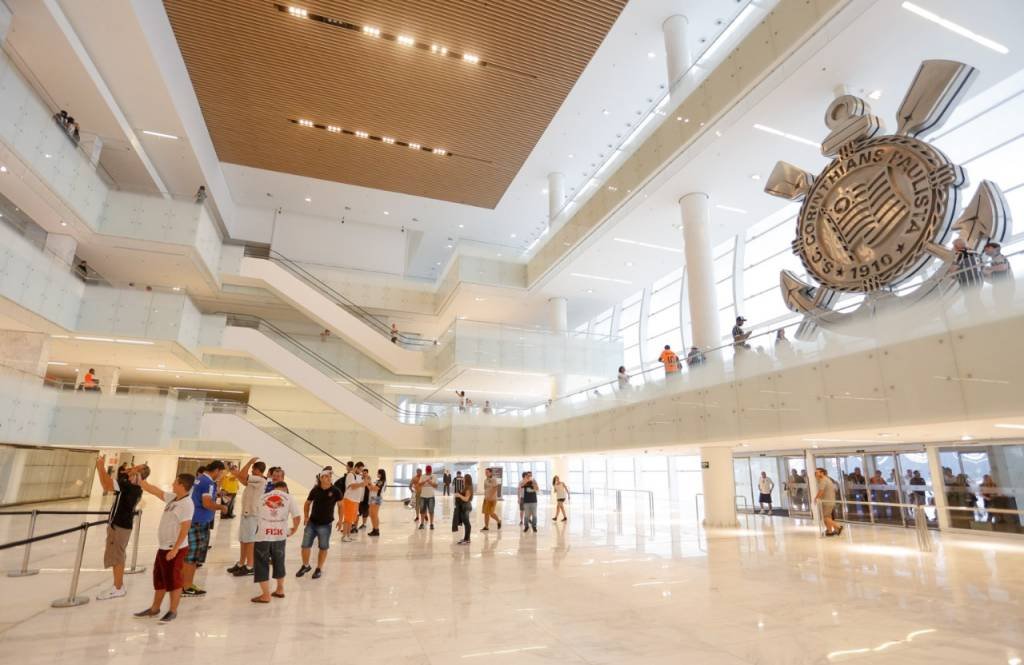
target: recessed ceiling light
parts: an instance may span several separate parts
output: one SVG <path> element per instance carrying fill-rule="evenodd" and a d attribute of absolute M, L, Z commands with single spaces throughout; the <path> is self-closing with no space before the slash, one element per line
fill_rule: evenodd
<path fill-rule="evenodd" d="M 731 212 L 741 214 L 747 214 L 746 210 L 735 207 L 724 205 L 719 205 L 714 206 L 718 209 L 724 211 Z"/>
<path fill-rule="evenodd" d="M 311 202 L 311 197 L 306 197 L 304 201 L 308 203 Z"/>
<path fill-rule="evenodd" d="M 618 242 L 666 251 L 679 254 L 683 253 L 683 249 L 650 243 L 629 239 L 617 237 L 613 239 Z"/>
<path fill-rule="evenodd" d="M 498 253 L 497 256 L 499 258 L 500 258 L 504 255 L 502 253 Z"/>
<path fill-rule="evenodd" d="M 464 224 L 458 224 L 458 228 L 464 228 Z"/>
<path fill-rule="evenodd" d="M 877 89 L 868 94 L 869 98 L 876 101 L 880 99 L 884 91 Z"/>
<path fill-rule="evenodd" d="M 419 150 L 421 149 L 421 145 L 417 143 L 409 143 L 408 146 L 411 149 L 415 150 Z"/>
<path fill-rule="evenodd" d="M 383 137 L 382 136 L 381 141 L 386 144 L 393 144 L 395 143 L 395 139 L 391 137 Z"/>
<path fill-rule="evenodd" d="M 717 130 L 716 129 L 715 134 L 717 137 L 721 137 L 722 135 L 721 131 Z"/>
<path fill-rule="evenodd" d="M 997 52 L 1004 55 L 1010 52 L 1006 46 L 978 34 L 961 25 L 942 17 L 911 2 L 904 1 L 901 6 L 904 9 L 936 24 L 948 30 Z"/>
<path fill-rule="evenodd" d="M 299 119 L 298 122 L 299 125 L 305 127 L 313 127 L 314 125 L 313 121 L 306 119 Z"/>
<path fill-rule="evenodd" d="M 761 179 L 761 177 L 760 175 L 755 173 L 756 174 L 751 174 L 750 177 L 751 179 L 756 181 Z"/>
<path fill-rule="evenodd" d="M 164 364 L 159 364 L 158 363 L 157 368 L 163 369 L 167 366 Z"/>
<path fill-rule="evenodd" d="M 338 126 L 332 125 L 328 125 L 327 127 L 327 131 L 334 133 L 341 133 L 342 129 Z"/>
<path fill-rule="evenodd" d="M 362 31 L 365 34 L 372 37 L 379 37 L 381 32 L 379 28 L 372 26 L 363 26 Z"/>
<path fill-rule="evenodd" d="M 785 138 L 789 140 L 818 148 L 821 147 L 819 143 L 802 137 L 760 124 L 754 124 L 753 127 L 758 130 L 766 133 Z"/>
<path fill-rule="evenodd" d="M 610 114 L 610 111 L 607 109 L 603 109 L 602 112 L 602 114 L 606 116 Z"/>
<path fill-rule="evenodd" d="M 180 292 L 181 291 L 181 287 L 175 286 L 176 287 L 172 287 L 172 291 L 176 292 Z"/>
<path fill-rule="evenodd" d="M 586 288 L 586 293 L 591 294 L 595 291 L 594 290 L 589 288 L 587 290 Z"/>
<path fill-rule="evenodd" d="M 448 249 L 453 249 L 453 245 L 449 244 L 447 246 Z"/>
<path fill-rule="evenodd" d="M 1024 430 L 1024 424 L 1006 423 L 998 423 L 994 425 L 995 428 L 1008 429 Z"/>
<path fill-rule="evenodd" d="M 62 227 L 66 227 L 68 225 L 66 221 L 61 221 L 60 224 Z"/>
<path fill-rule="evenodd" d="M 469 63 L 473 64 L 477 64 L 479 61 L 479 57 L 475 55 L 468 53 L 463 53 L 463 60 Z"/>
<path fill-rule="evenodd" d="M 574 154 L 573 153 L 569 153 L 567 157 L 571 159 L 574 158 Z"/>
<path fill-rule="evenodd" d="M 972 440 L 975 438 L 973 436 L 969 435 L 962 435 L 960 438 L 961 441 L 967 441 Z"/>
<path fill-rule="evenodd" d="M 681 116 L 677 116 L 676 119 L 678 121 L 682 121 L 683 119 L 683 117 Z"/>
<path fill-rule="evenodd" d="M 626 267 L 633 267 L 634 263 L 631 261 L 626 261 L 625 264 Z"/>
<path fill-rule="evenodd" d="M 439 266 L 441 265 L 441 262 L 436 262 L 436 265 Z"/>
<path fill-rule="evenodd" d="M 45 158 L 49 159 L 53 156 L 51 154 L 47 153 L 43 156 L 45 156 Z"/>
<path fill-rule="evenodd" d="M 515 239 L 517 236 L 517 234 L 513 233 L 511 233 L 510 236 L 510 238 Z"/>
<path fill-rule="evenodd" d="M 368 133 L 364 131 L 358 130 L 354 132 L 354 134 L 357 138 L 368 138 Z"/>
<path fill-rule="evenodd" d="M 382 212 L 384 213 L 382 214 L 386 215 L 386 216 L 390 214 L 389 211 L 386 210 Z"/>
<path fill-rule="evenodd" d="M 7 167 L 5 166 L 0 166 L 0 173 L 6 173 L 7 171 Z"/>
<path fill-rule="evenodd" d="M 441 55 L 446 55 L 448 51 L 447 47 L 437 45 L 432 43 L 431 48 L 431 52 L 440 54 Z"/>
<path fill-rule="evenodd" d="M 434 148 L 432 152 L 436 155 L 445 156 L 449 153 L 448 152 L 447 150 L 443 148 Z"/>
<path fill-rule="evenodd" d="M 629 281 L 621 279 L 581 273 L 570 273 L 571 276 L 576 277 L 616 283 L 629 285 L 633 283 Z"/>
<path fill-rule="evenodd" d="M 652 59 L 656 57 L 656 53 L 654 52 L 648 52 L 646 56 L 650 59 Z"/>
<path fill-rule="evenodd" d="M 147 130 L 143 130 L 143 134 L 166 139 L 175 140 L 179 140 L 179 137 L 175 135 L 159 132 Z"/>
<path fill-rule="evenodd" d="M 407 46 L 415 46 L 415 40 L 411 37 L 403 35 L 398 35 L 396 40 L 399 44 Z"/>

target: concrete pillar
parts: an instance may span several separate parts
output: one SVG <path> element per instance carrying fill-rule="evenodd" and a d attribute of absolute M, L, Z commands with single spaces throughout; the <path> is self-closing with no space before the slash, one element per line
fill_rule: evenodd
<path fill-rule="evenodd" d="M 566 194 L 565 177 L 563 173 L 557 172 L 548 173 L 549 224 L 555 220 L 565 203 L 566 199 Z"/>
<path fill-rule="evenodd" d="M 705 514 L 704 525 L 708 527 L 738 527 L 735 504 L 735 484 L 731 448 L 724 446 L 719 447 L 701 447 L 700 452 L 701 456 Z"/>
<path fill-rule="evenodd" d="M 72 266 L 77 248 L 77 241 L 74 237 L 62 234 L 48 233 L 45 242 L 45 249 L 61 259 L 61 261 L 70 267 Z"/>
<path fill-rule="evenodd" d="M 550 330 L 565 337 L 568 329 L 567 308 L 567 299 L 562 297 L 548 299 L 548 326 Z M 554 368 L 557 373 L 553 374 L 551 378 L 551 398 L 554 399 L 565 394 L 568 390 L 564 368 Z M 570 340 L 564 339 L 561 343 L 566 344 Z M 553 344 L 557 342 L 552 340 Z"/>
<path fill-rule="evenodd" d="M 706 349 L 718 346 L 722 343 L 719 322 L 711 240 L 709 196 L 699 192 L 685 195 L 680 200 L 682 220 L 687 291 L 690 313 L 692 344 L 702 349 Z"/>
<path fill-rule="evenodd" d="M 687 35 L 688 31 L 688 21 L 686 17 L 681 15 L 674 15 L 665 20 L 662 26 L 666 55 L 667 79 L 669 90 L 672 91 L 682 77 L 691 68 L 692 62 Z"/>
<path fill-rule="evenodd" d="M 951 528 L 947 506 L 947 499 L 943 484 L 943 474 L 941 461 L 939 455 L 939 446 L 928 446 L 926 449 L 931 483 L 934 499 L 934 503 L 937 514 L 939 528 L 944 531 Z"/>

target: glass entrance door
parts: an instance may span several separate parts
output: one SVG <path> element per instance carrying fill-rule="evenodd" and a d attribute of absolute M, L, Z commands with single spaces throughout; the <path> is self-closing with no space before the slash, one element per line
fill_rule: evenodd
<path fill-rule="evenodd" d="M 810 517 L 811 513 L 810 507 L 811 499 L 809 495 L 809 486 L 805 458 L 801 456 L 789 456 L 784 458 L 784 480 L 782 484 L 782 494 L 784 505 L 788 509 L 791 516 Z"/>

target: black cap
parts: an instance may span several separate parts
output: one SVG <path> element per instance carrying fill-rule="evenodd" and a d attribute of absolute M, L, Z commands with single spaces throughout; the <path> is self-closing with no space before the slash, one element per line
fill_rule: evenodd
<path fill-rule="evenodd" d="M 745 318 L 741 316 L 737 316 L 736 318 L 736 322 L 738 323 L 742 323 L 746 322 L 746 319 Z"/>

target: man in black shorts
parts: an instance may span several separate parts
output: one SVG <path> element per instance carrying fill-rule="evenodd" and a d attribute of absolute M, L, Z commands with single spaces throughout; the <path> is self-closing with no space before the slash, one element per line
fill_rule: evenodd
<path fill-rule="evenodd" d="M 113 569 L 113 586 L 97 595 L 98 601 L 122 597 L 127 594 L 124 582 L 124 574 L 126 559 L 126 550 L 133 531 L 135 510 L 141 498 L 143 491 L 139 481 L 147 479 L 151 470 L 145 464 L 132 467 L 122 466 L 118 468 L 115 481 L 106 473 L 105 458 L 102 454 L 97 458 L 96 467 L 100 483 L 106 493 L 114 493 L 115 497 L 108 520 L 104 556 L 104 567 Z"/>

